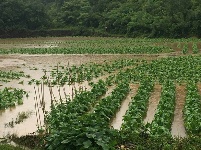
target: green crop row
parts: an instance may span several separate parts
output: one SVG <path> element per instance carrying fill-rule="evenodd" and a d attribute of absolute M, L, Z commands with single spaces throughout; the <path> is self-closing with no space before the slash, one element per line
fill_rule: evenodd
<path fill-rule="evenodd" d="M 129 87 L 128 83 L 124 82 L 116 87 L 113 91 L 111 95 L 103 99 L 94 107 L 93 111 L 89 111 L 88 113 L 82 114 L 79 113 L 76 118 L 72 116 L 71 110 L 66 114 L 64 109 L 60 110 L 63 114 L 60 125 L 55 125 L 57 126 L 51 124 L 51 127 L 54 127 L 54 130 L 49 130 L 51 131 L 47 138 L 47 143 L 46 148 L 51 150 L 52 149 L 56 149 L 60 150 L 65 149 L 78 149 L 82 148 L 87 149 L 94 149 L 92 148 L 101 149 L 109 149 L 115 145 L 115 141 L 114 136 L 116 137 L 116 131 L 109 128 L 109 124 L 111 119 L 119 109 L 123 100 L 126 96 L 129 91 Z M 76 109 L 75 107 L 80 107 L 77 102 L 77 106 L 73 107 Z M 67 118 L 64 122 L 63 118 Z M 76 112 L 80 112 L 77 109 Z M 50 118 L 50 123 L 52 123 Z M 85 101 L 85 99 L 82 100 Z"/>
<path fill-rule="evenodd" d="M 117 47 L 111 48 L 105 48 L 102 44 L 102 47 L 95 47 L 97 48 L 86 46 L 88 47 L 75 47 L 57 48 L 28 48 L 12 49 L 8 50 L 0 49 L 0 54 L 145 54 L 143 53 L 150 54 L 155 54 L 165 52 L 170 52 L 174 51 L 169 47 L 161 46 L 145 45 L 135 46 Z"/>
<path fill-rule="evenodd" d="M 107 89 L 105 84 L 104 81 L 100 80 L 99 80 L 97 84 L 93 84 L 92 87 L 91 91 L 83 91 L 79 94 L 75 95 L 75 96 L 72 102 L 68 100 L 67 101 L 66 103 L 62 103 L 52 107 L 51 113 L 50 114 L 47 118 L 47 124 L 51 124 L 51 128 L 59 128 L 59 126 L 63 123 L 68 122 L 68 120 L 74 119 L 81 115 L 82 115 L 90 110 L 96 103 L 99 97 L 105 93 Z"/>
<path fill-rule="evenodd" d="M 15 89 L 4 88 L 3 90 L 0 90 L 0 109 L 5 109 L 9 107 L 15 106 L 17 104 L 23 104 L 23 96 L 27 93 L 23 90 L 21 89 L 17 89 L 13 88 Z"/>
<path fill-rule="evenodd" d="M 128 136 L 132 136 L 134 134 L 138 134 L 142 132 L 143 132 L 144 126 L 143 120 L 146 114 L 146 112 L 148 105 L 149 98 L 151 93 L 153 89 L 153 82 L 145 79 L 144 81 L 140 83 L 140 86 L 138 90 L 136 95 L 132 98 L 132 102 L 129 105 L 129 107 L 124 117 L 124 121 L 122 125 L 121 130 L 125 132 Z"/>
<path fill-rule="evenodd" d="M 91 63 L 89 64 L 77 66 L 74 65 L 70 67 L 68 66 L 55 66 L 50 72 L 50 77 L 52 85 L 59 84 L 61 85 L 70 84 L 77 82 L 79 83 L 88 80 L 86 81 L 90 81 L 94 78 L 96 78 L 106 73 L 111 73 L 117 70 L 121 69 L 125 67 L 137 65 L 140 61 L 132 59 L 129 60 L 125 59 L 120 59 L 122 60 L 117 60 L 113 62 L 106 62 L 102 64 Z M 47 76 L 44 76 L 43 79 L 47 79 Z"/>
<path fill-rule="evenodd" d="M 142 78 L 151 78 L 156 81 L 158 81 L 161 83 L 168 80 L 174 80 L 177 82 L 185 82 L 193 80 L 193 81 L 197 82 L 201 80 L 201 57 L 199 56 L 185 56 L 183 57 L 173 57 L 165 58 L 158 60 L 154 60 L 149 63 L 147 62 L 142 63 L 142 64 L 135 68 L 131 71 L 130 69 L 130 71 L 133 75 L 133 80 L 136 81 L 140 81 L 144 79 Z"/>
<path fill-rule="evenodd" d="M 197 83 L 191 82 L 187 84 L 187 92 L 185 105 L 183 113 L 184 113 L 184 122 L 187 133 L 191 135 L 196 135 L 201 136 L 201 97 L 198 92 L 198 90 L 196 84 Z"/>
<path fill-rule="evenodd" d="M 25 76 L 23 72 L 19 72 L 7 71 L 1 71 L 0 69 L 0 77 L 1 81 L 8 82 L 10 80 L 16 79 L 20 79 L 20 77 L 24 77 Z"/>
<path fill-rule="evenodd" d="M 156 136 L 171 136 L 171 131 L 170 133 L 173 117 L 174 117 L 175 101 L 175 86 L 174 82 L 170 81 L 165 81 L 167 82 L 163 84 L 161 96 L 157 109 L 155 116 L 154 114 L 154 119 L 151 124 L 150 127 L 151 131 L 151 135 Z"/>

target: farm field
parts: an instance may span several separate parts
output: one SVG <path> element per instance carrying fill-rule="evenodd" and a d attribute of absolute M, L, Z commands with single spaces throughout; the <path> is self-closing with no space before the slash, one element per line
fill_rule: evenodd
<path fill-rule="evenodd" d="M 201 145 L 201 49 L 201 40 L 197 39 L 142 39 L 120 38 L 86 37 L 62 37 L 56 38 L 51 37 L 45 38 L 0 39 L 0 138 L 0 142 L 12 137 L 14 142 L 22 144 L 22 140 L 28 148 L 35 149 L 38 145 L 42 145 L 41 149 L 70 149 L 160 149 L 200 149 Z M 43 139 L 43 143 L 28 144 L 27 140 L 38 137 Z M 19 140 L 16 136 L 22 137 Z"/>

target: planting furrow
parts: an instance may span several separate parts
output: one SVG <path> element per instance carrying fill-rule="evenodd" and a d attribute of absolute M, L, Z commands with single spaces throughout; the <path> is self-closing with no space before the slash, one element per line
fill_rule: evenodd
<path fill-rule="evenodd" d="M 112 117 L 113 117 L 120 107 L 122 102 L 125 98 L 129 91 L 129 85 L 127 81 L 120 84 L 113 90 L 111 95 L 101 100 L 99 104 L 94 108 L 94 112 L 88 113 L 83 114 L 76 117 L 72 117 L 71 118 L 72 114 L 67 114 L 63 111 L 66 109 L 62 109 L 62 113 L 65 120 L 60 117 L 60 125 L 55 126 L 54 127 L 55 123 L 50 126 L 55 128 L 54 130 L 50 130 L 51 132 L 50 136 L 47 137 L 47 142 L 46 149 L 67 149 L 65 148 L 72 149 L 88 148 L 88 149 L 96 147 L 99 149 L 109 149 L 114 146 L 115 142 L 113 137 L 116 132 L 115 130 L 109 128 L 109 124 Z M 86 101 L 83 98 L 82 101 Z M 78 108 L 76 111 L 80 111 Z M 56 117 L 58 116 L 53 116 Z"/>
<path fill-rule="evenodd" d="M 62 103 L 52 107 L 51 110 L 52 108 L 50 115 L 48 116 L 47 123 L 51 124 L 53 128 L 57 128 L 56 129 L 62 124 L 62 122 L 67 120 L 71 121 L 79 116 L 80 116 L 87 112 L 95 105 L 97 100 L 104 94 L 105 94 L 107 89 L 104 81 L 100 80 L 99 81 L 97 84 L 93 84 L 92 87 L 91 91 L 84 91 L 79 94 L 75 95 L 75 96 L 72 102 L 70 101 L 65 102 L 67 103 Z"/>
<path fill-rule="evenodd" d="M 195 135 L 200 136 L 201 134 L 201 100 L 200 102 L 201 97 L 198 91 L 198 88 L 196 84 L 197 83 L 191 82 L 187 84 L 187 91 L 185 104 L 184 109 L 184 122 L 186 130 L 189 135 Z"/>
<path fill-rule="evenodd" d="M 136 95 L 132 98 L 132 102 L 130 103 L 129 108 L 126 113 L 123 120 L 125 121 L 123 123 L 121 129 L 129 135 L 130 135 L 133 133 L 141 133 L 144 127 L 143 120 L 146 114 L 147 107 L 148 105 L 148 101 L 151 93 L 153 89 L 153 83 L 149 80 L 144 80 L 144 81 L 140 83 L 140 87 L 139 87 Z"/>
<path fill-rule="evenodd" d="M 108 86 L 106 93 L 100 97 L 99 101 L 97 101 L 97 103 L 93 106 L 89 112 L 89 113 L 93 113 L 95 108 L 96 108 L 97 104 L 98 106 L 102 99 L 103 99 L 111 95 L 112 93 L 112 91 L 117 87 L 114 85 L 109 87 Z"/>
<path fill-rule="evenodd" d="M 199 95 L 201 95 L 201 83 L 197 83 L 197 84 Z M 200 100 L 201 102 L 201 99 Z"/>
<path fill-rule="evenodd" d="M 77 66 L 73 65 L 74 66 L 69 66 L 69 64 L 66 66 L 57 65 L 52 71 L 51 69 L 50 77 L 52 81 L 51 81 L 53 85 L 59 84 L 62 85 L 68 84 L 72 84 L 76 82 L 80 83 L 84 81 L 90 81 L 106 74 L 107 73 L 112 74 L 110 73 L 114 73 L 119 70 L 130 66 L 137 65 L 138 63 L 139 62 L 133 59 L 123 59 L 121 60 L 117 60 L 113 62 L 105 62 L 102 64 L 91 63 L 84 65 Z"/>
<path fill-rule="evenodd" d="M 155 83 L 154 88 L 153 92 L 152 92 L 150 97 L 149 100 L 149 104 L 146 116 L 144 120 L 145 125 L 147 123 L 151 123 L 153 121 L 155 113 L 156 113 L 156 110 L 160 99 L 162 87 L 160 86 L 162 85 L 156 84 Z"/>
<path fill-rule="evenodd" d="M 167 81 L 163 84 L 161 96 L 157 109 L 155 116 L 154 114 L 154 119 L 150 125 L 151 133 L 151 135 L 156 136 L 171 136 L 171 126 L 173 118 L 175 106 L 175 85 L 173 81 Z"/>
<path fill-rule="evenodd" d="M 111 95 L 101 100 L 101 101 L 94 109 L 94 114 L 99 118 L 103 118 L 106 122 L 110 122 L 111 118 L 115 116 L 115 114 L 121 106 L 122 101 L 126 98 L 127 93 L 128 95 L 129 89 L 129 84 L 126 82 L 122 82 L 121 84 L 117 85 L 117 87 L 113 90 Z"/>
<path fill-rule="evenodd" d="M 184 125 L 183 114 L 182 109 L 183 111 L 185 101 L 185 97 L 186 93 L 185 89 L 185 85 L 176 85 L 176 102 L 174 114 L 174 117 L 171 129 L 172 129 L 171 132 L 172 136 L 179 137 L 186 137 L 186 133 Z"/>
<path fill-rule="evenodd" d="M 139 87 L 139 84 L 130 84 L 130 89 L 131 89 L 125 100 L 122 102 L 121 107 L 118 112 L 117 112 L 110 125 L 115 129 L 120 130 L 121 126 L 123 122 L 123 117 L 128 109 L 130 102 L 131 104 L 132 99 L 131 99 L 136 93 Z"/>

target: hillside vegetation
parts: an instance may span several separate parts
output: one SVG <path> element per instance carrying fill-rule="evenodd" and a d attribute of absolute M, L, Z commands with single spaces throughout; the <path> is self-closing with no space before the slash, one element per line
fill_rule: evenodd
<path fill-rule="evenodd" d="M 70 0 L 37 0 L 33 1 L 29 0 L 0 0 L 0 37 L 21 37 L 25 34 L 24 36 L 45 36 L 84 35 L 98 35 L 111 36 L 111 35 L 135 37 L 171 37 L 175 38 L 184 37 L 201 37 L 201 0 L 140 0 Z M 37 30 L 42 32 L 32 32 Z"/>

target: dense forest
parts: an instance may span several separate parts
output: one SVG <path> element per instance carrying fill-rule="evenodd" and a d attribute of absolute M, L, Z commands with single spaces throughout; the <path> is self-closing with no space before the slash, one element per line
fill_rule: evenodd
<path fill-rule="evenodd" d="M 176 38 L 183 37 L 201 37 L 201 0 L 33 0 L 0 0 L 0 34 L 21 31 L 33 31 L 68 30 L 79 31 L 84 29 L 89 30 L 94 32 L 105 33 L 109 35 L 117 35 L 133 37 L 172 37 Z M 82 34 L 82 32 L 77 32 L 77 34 Z"/>

